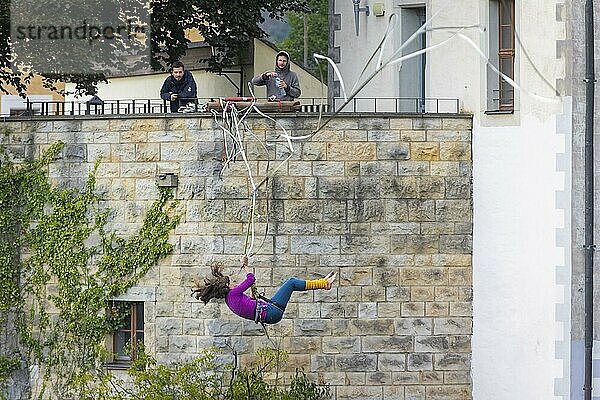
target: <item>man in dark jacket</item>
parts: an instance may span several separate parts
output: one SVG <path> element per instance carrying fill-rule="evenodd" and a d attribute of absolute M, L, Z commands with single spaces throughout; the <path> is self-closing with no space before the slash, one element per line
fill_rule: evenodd
<path fill-rule="evenodd" d="M 191 73 L 185 69 L 183 63 L 179 61 L 177 61 L 172 64 L 169 77 L 167 77 L 161 89 L 160 94 L 162 99 L 170 101 L 170 106 L 171 112 L 178 112 L 179 108 L 190 103 L 196 104 L 197 90 L 196 83 Z"/>
<path fill-rule="evenodd" d="M 299 80 L 295 72 L 290 71 L 290 57 L 288 53 L 284 51 L 280 51 L 277 55 L 275 61 L 275 71 L 268 71 L 260 75 L 256 76 L 252 79 L 252 84 L 259 86 L 266 85 L 267 91 L 267 96 L 269 100 L 282 100 L 289 101 L 293 100 L 301 95 Z"/>

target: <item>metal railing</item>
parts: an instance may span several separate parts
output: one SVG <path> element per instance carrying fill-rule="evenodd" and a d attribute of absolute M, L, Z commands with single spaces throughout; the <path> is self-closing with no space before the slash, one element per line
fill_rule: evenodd
<path fill-rule="evenodd" d="M 332 112 L 336 111 L 345 112 L 408 113 L 459 113 L 459 99 L 426 98 L 362 97 L 355 97 L 344 108 L 339 110 L 344 103 L 344 98 L 333 98 L 333 103 L 321 98 L 298 98 L 301 104 L 300 113 Z M 171 113 L 170 102 L 162 99 L 131 99 L 84 101 L 32 101 L 27 99 L 25 109 L 19 115 L 26 116 L 40 115 L 45 116 L 106 115 L 155 114 Z M 216 98 L 190 98 L 188 99 L 180 99 L 181 104 L 189 103 L 201 105 L 220 100 Z M 201 112 L 206 107 L 191 107 L 184 112 Z"/>
<path fill-rule="evenodd" d="M 354 97 L 340 112 L 365 112 L 388 113 L 448 113 L 457 114 L 460 110 L 460 104 L 459 99 L 451 98 L 404 97 Z M 339 110 L 345 102 L 343 98 L 337 97 L 333 99 L 333 106 L 334 110 Z"/>

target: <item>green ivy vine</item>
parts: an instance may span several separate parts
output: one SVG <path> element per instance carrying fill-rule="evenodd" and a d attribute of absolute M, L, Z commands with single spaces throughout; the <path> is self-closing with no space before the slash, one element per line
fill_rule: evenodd
<path fill-rule="evenodd" d="M 95 191 L 97 163 L 89 176 L 84 190 L 58 189 L 49 183 L 47 173 L 48 167 L 62 151 L 64 144 L 60 141 L 47 149 L 39 159 L 15 164 L 6 149 L 0 146 L 0 337 L 17 337 L 18 345 L 0 352 L 0 399 L 5 392 L 7 380 L 18 370 L 37 365 L 44 382 L 38 392 L 39 398 L 78 398 L 78 382 L 87 381 L 96 376 L 102 380 L 101 364 L 106 358 L 104 342 L 107 334 L 114 332 L 123 320 L 123 313 L 106 311 L 114 297 L 123 294 L 164 257 L 173 251 L 173 245 L 168 242 L 169 234 L 180 221 L 174 210 L 176 203 L 170 189 L 159 188 L 159 195 L 145 216 L 141 228 L 129 237 L 124 238 L 106 230 L 110 211 L 99 209 L 99 198 Z"/>

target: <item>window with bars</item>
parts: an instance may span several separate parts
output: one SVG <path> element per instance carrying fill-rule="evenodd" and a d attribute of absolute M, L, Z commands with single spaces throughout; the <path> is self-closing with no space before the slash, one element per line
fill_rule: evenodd
<path fill-rule="evenodd" d="M 490 63 L 495 67 L 503 74 L 509 78 L 514 80 L 515 62 L 515 0 L 490 0 L 489 45 Z M 488 66 L 488 73 L 487 77 L 488 89 L 487 94 L 488 102 L 487 107 L 489 112 L 510 112 L 514 111 L 514 88 L 508 83 L 504 77 Z"/>
<path fill-rule="evenodd" d="M 139 352 L 139 346 L 144 342 L 144 311 L 143 302 L 121 302 L 121 305 L 127 310 L 121 327 L 113 334 L 112 343 L 114 356 L 113 361 L 117 363 L 125 362 L 129 362 L 136 359 Z"/>

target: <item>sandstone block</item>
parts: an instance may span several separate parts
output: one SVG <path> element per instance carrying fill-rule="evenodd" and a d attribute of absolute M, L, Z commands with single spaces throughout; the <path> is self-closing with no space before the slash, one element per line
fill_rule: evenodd
<path fill-rule="evenodd" d="M 296 353 L 304 354 L 309 353 L 321 352 L 321 337 L 288 337 L 284 339 L 284 344 L 286 352 L 291 354 Z"/>
<path fill-rule="evenodd" d="M 240 335 L 242 332 L 242 321 L 224 320 L 219 319 L 219 320 L 205 320 L 206 335 L 221 336 Z"/>
<path fill-rule="evenodd" d="M 183 142 L 185 138 L 185 134 L 184 131 L 148 131 L 148 142 Z"/>
<path fill-rule="evenodd" d="M 444 377 L 444 382 L 447 384 L 470 384 L 471 382 L 470 375 L 470 371 L 446 371 L 443 373 Z"/>
<path fill-rule="evenodd" d="M 380 130 L 385 129 L 389 129 L 390 123 L 390 118 L 379 118 L 373 117 L 375 118 L 358 118 L 358 129 Z"/>
<path fill-rule="evenodd" d="M 135 130 L 131 131 L 119 131 L 120 139 L 120 143 L 134 143 L 132 144 L 147 143 L 148 141 L 148 134 L 144 131 L 140 131 Z"/>
<path fill-rule="evenodd" d="M 378 387 L 360 386 L 343 386 L 341 387 L 336 387 L 336 393 L 335 398 L 338 400 L 382 400 L 382 388 Z"/>
<path fill-rule="evenodd" d="M 322 206 L 323 202 L 319 200 L 307 200 L 287 201 L 284 201 L 284 208 L 285 212 L 284 217 L 286 222 L 319 222 L 323 215 Z"/>
<path fill-rule="evenodd" d="M 408 200 L 408 217 L 409 221 L 415 221 L 419 222 L 430 221 L 435 221 L 435 200 L 428 200 L 416 199 L 414 200 Z"/>
<path fill-rule="evenodd" d="M 391 176 L 396 175 L 397 163 L 394 161 L 367 161 L 360 163 L 360 174 L 363 176 L 376 176 L 389 175 Z"/>
<path fill-rule="evenodd" d="M 405 400 L 426 400 L 426 396 L 425 387 L 423 386 L 408 386 L 406 387 L 405 388 Z"/>
<path fill-rule="evenodd" d="M 51 132 L 54 124 L 50 121 L 23 121 L 21 122 L 7 123 L 3 123 L 1 126 L 6 128 L 12 132 L 19 132 L 21 131 L 26 133 L 43 132 Z M 92 122 L 103 122 L 100 124 L 105 130 L 108 125 L 106 121 L 82 121 L 81 124 L 82 130 L 89 131 L 90 129 L 83 129 L 84 125 L 87 128 L 88 124 Z"/>
<path fill-rule="evenodd" d="M 81 131 L 81 121 L 53 121 L 52 124 L 52 131 L 55 132 L 76 132 Z"/>
<path fill-rule="evenodd" d="M 410 142 L 410 159 L 414 161 L 422 160 L 423 161 L 435 161 L 440 160 L 440 144 L 436 142 Z"/>
<path fill-rule="evenodd" d="M 196 343 L 196 336 L 188 335 L 169 335 L 169 353 L 193 353 L 197 352 Z"/>
<path fill-rule="evenodd" d="M 449 282 L 454 285 L 458 285 L 471 286 L 472 284 L 472 268 L 459 267 L 457 268 L 450 268 L 448 275 Z"/>
<path fill-rule="evenodd" d="M 345 267 L 340 270 L 340 272 L 338 276 L 340 281 L 354 286 L 371 285 L 373 282 L 373 272 L 372 268 L 364 267 Z"/>
<path fill-rule="evenodd" d="M 411 301 L 430 301 L 434 299 L 434 287 L 426 286 L 414 286 L 410 288 L 411 293 L 410 296 Z"/>
<path fill-rule="evenodd" d="M 407 287 L 396 287 L 392 286 L 390 287 L 386 287 L 386 301 L 392 301 L 396 302 L 409 301 L 410 299 L 410 289 Z"/>
<path fill-rule="evenodd" d="M 436 370 L 470 370 L 470 356 L 467 354 L 460 354 L 458 353 L 454 354 L 449 353 L 445 354 L 434 354 L 434 366 Z"/>
<path fill-rule="evenodd" d="M 401 139 L 400 138 L 401 141 L 410 142 L 425 142 L 426 140 L 426 131 L 424 130 L 402 130 L 400 135 Z"/>
<path fill-rule="evenodd" d="M 447 336 L 415 336 L 415 352 L 424 353 L 434 353 L 447 352 L 449 348 L 449 341 Z"/>
<path fill-rule="evenodd" d="M 420 379 L 419 372 L 405 371 L 393 371 L 392 374 L 392 381 L 393 385 L 411 385 L 418 384 Z M 410 386 L 406 386 L 407 390 Z"/>
<path fill-rule="evenodd" d="M 411 159 L 410 147 L 409 143 L 403 142 L 379 142 L 376 144 L 377 148 L 377 160 L 407 160 Z M 398 163 L 401 165 L 407 162 L 406 161 L 402 161 Z"/>
<path fill-rule="evenodd" d="M 464 177 L 445 177 L 445 189 L 446 187 L 445 197 L 448 199 L 471 199 L 471 182 L 470 178 Z"/>
<path fill-rule="evenodd" d="M 408 118 L 390 118 L 390 129 L 397 129 L 401 130 L 406 129 L 412 129 L 412 119 Z"/>
<path fill-rule="evenodd" d="M 193 318 L 187 318 L 183 320 L 183 335 L 190 335 L 199 336 L 204 334 L 204 324 L 201 319 Z"/>
<path fill-rule="evenodd" d="M 292 176 L 311 176 L 312 172 L 312 163 L 308 161 L 290 161 L 288 165 L 288 173 Z"/>
<path fill-rule="evenodd" d="M 391 251 L 395 254 L 434 254 L 439 252 L 439 235 L 414 235 L 395 235 L 390 238 Z"/>
<path fill-rule="evenodd" d="M 339 238 L 335 236 L 292 236 L 290 241 L 291 245 L 291 250 L 293 254 L 310 254 L 333 253 L 339 252 L 340 247 Z"/>
<path fill-rule="evenodd" d="M 391 372 L 379 371 L 374 372 L 366 373 L 366 385 L 378 386 L 389 385 L 392 383 L 392 376 Z"/>
<path fill-rule="evenodd" d="M 404 317 L 421 317 L 425 315 L 424 312 L 425 308 L 424 306 L 424 302 L 406 302 L 401 304 L 401 315 Z"/>
<path fill-rule="evenodd" d="M 385 301 L 385 288 L 380 286 L 364 286 L 361 288 L 362 292 L 362 301 L 372 302 L 374 303 L 380 301 Z M 369 310 L 365 309 L 362 310 L 366 313 L 364 314 L 369 314 Z M 370 310 L 370 312 L 376 314 L 376 307 L 374 310 Z M 369 317 L 364 317 L 367 318 Z"/>
<path fill-rule="evenodd" d="M 377 307 L 376 303 L 372 302 L 368 302 L 370 303 L 360 303 L 358 306 L 358 317 L 361 318 L 376 318 L 377 316 Z"/>
<path fill-rule="evenodd" d="M 441 142 L 439 148 L 439 160 L 448 160 L 452 161 L 459 160 L 471 160 L 471 142 Z"/>
<path fill-rule="evenodd" d="M 448 316 L 449 314 L 449 304 L 446 302 L 426 302 L 426 306 L 425 313 L 428 316 Z"/>
<path fill-rule="evenodd" d="M 472 130 L 472 120 L 469 118 L 446 118 L 442 119 L 442 129 L 457 129 Z"/>
<path fill-rule="evenodd" d="M 327 159 L 332 160 L 372 160 L 376 159 L 376 143 L 355 142 L 353 143 L 327 143 Z"/>
<path fill-rule="evenodd" d="M 362 336 L 367 335 L 390 335 L 394 334 L 394 319 L 384 319 L 380 318 L 378 319 L 363 319 L 365 320 L 358 319 L 350 321 L 350 331 L 352 335 L 358 335 Z"/>
<path fill-rule="evenodd" d="M 384 220 L 390 222 L 402 222 L 408 220 L 408 208 L 406 200 L 390 199 L 384 200 L 385 207 Z"/>
<path fill-rule="evenodd" d="M 432 176 L 428 176 L 424 177 L 422 176 L 417 178 L 417 197 L 427 199 L 443 199 L 445 195 L 445 183 L 444 178 L 440 177 Z"/>
<path fill-rule="evenodd" d="M 470 302 L 452 302 L 454 303 L 450 303 L 450 315 L 453 316 L 471 316 L 472 314 L 472 303 Z"/>
<path fill-rule="evenodd" d="M 433 368 L 432 355 L 425 353 L 412 353 L 408 355 L 407 369 L 410 371 L 417 371 L 432 370 Z"/>
<path fill-rule="evenodd" d="M 398 142 L 400 138 L 399 130 L 387 130 L 383 129 L 374 129 L 368 131 L 368 140 L 376 142 Z M 389 120 L 387 122 L 389 125 Z"/>
<path fill-rule="evenodd" d="M 323 353 L 342 354 L 355 354 L 360 352 L 360 341 L 358 337 L 322 337 L 323 345 Z"/>
<path fill-rule="evenodd" d="M 398 161 L 397 166 L 397 174 L 400 176 L 413 176 L 430 175 L 430 166 L 433 162 L 423 161 Z M 432 171 L 431 175 L 434 175 Z"/>
<path fill-rule="evenodd" d="M 365 354 L 343 355 L 335 355 L 335 368 L 340 371 L 351 372 L 349 371 L 362 372 L 375 371 L 377 367 L 377 356 L 373 354 Z"/>
<path fill-rule="evenodd" d="M 436 218 L 438 222 L 466 222 L 472 220 L 472 206 L 470 200 L 436 200 Z"/>
<path fill-rule="evenodd" d="M 362 345 L 361 348 L 364 353 L 369 353 L 373 352 L 378 353 L 382 352 L 403 353 L 407 353 L 413 351 L 413 336 L 366 336 L 361 338 Z"/>
<path fill-rule="evenodd" d="M 382 302 L 377 304 L 377 316 L 383 318 L 394 318 L 400 315 L 400 305 L 397 303 L 388 303 Z"/>
<path fill-rule="evenodd" d="M 449 342 L 449 348 L 452 352 L 465 353 L 471 353 L 471 335 L 465 335 L 463 336 L 459 335 L 454 336 L 448 336 Z"/>
<path fill-rule="evenodd" d="M 295 322 L 294 330 L 294 334 L 298 336 L 316 336 L 331 335 L 331 328 L 330 321 L 323 319 L 302 319 Z"/>
<path fill-rule="evenodd" d="M 156 322 L 157 336 L 177 335 L 181 335 L 183 332 L 183 319 L 179 318 L 175 318 L 157 317 Z M 159 303 L 157 306 L 157 315 L 163 315 L 164 311 L 160 310 Z M 172 312 L 168 315 L 172 315 Z"/>
<path fill-rule="evenodd" d="M 427 133 L 427 141 L 452 142 L 460 142 L 458 141 L 470 142 L 471 138 L 471 134 L 470 130 L 428 130 Z"/>
<path fill-rule="evenodd" d="M 389 252 L 390 248 L 389 238 L 385 236 L 376 236 L 354 235 L 346 235 L 341 238 L 341 252 L 346 254 L 367 253 L 373 254 L 380 253 L 384 254 Z"/>
<path fill-rule="evenodd" d="M 198 151 L 195 143 L 160 143 L 160 159 L 164 161 L 179 161 L 188 160 L 192 161 L 196 159 Z"/>
<path fill-rule="evenodd" d="M 109 131 L 99 131 L 97 132 L 93 132 L 93 142 L 96 143 L 119 143 L 120 141 L 120 137 L 119 132 Z"/>
<path fill-rule="evenodd" d="M 183 236 L 181 239 L 181 252 L 185 254 L 186 253 L 222 253 L 224 248 L 223 239 L 221 236 L 198 236 L 194 235 L 192 236 Z"/>
<path fill-rule="evenodd" d="M 398 268 L 390 267 L 378 267 L 372 270 L 373 276 L 373 284 L 383 287 L 390 286 L 397 286 L 398 282 L 399 272 Z"/>
<path fill-rule="evenodd" d="M 380 190 L 381 198 L 388 199 L 388 198 L 397 199 L 408 199 L 417 197 L 417 182 L 415 177 L 384 177 L 380 179 Z"/>
<path fill-rule="evenodd" d="M 310 358 L 311 359 L 310 364 L 310 370 L 313 372 L 325 372 L 333 370 L 334 360 L 334 356 L 326 355 L 311 355 Z"/>
<path fill-rule="evenodd" d="M 442 129 L 442 119 L 433 117 L 420 117 L 416 118 L 413 118 L 413 129 Z"/>
<path fill-rule="evenodd" d="M 434 333 L 436 335 L 464 335 L 472 333 L 472 319 L 464 317 L 450 317 L 446 318 L 435 318 Z"/>
<path fill-rule="evenodd" d="M 454 177 L 460 175 L 459 165 L 459 161 L 432 161 L 429 163 L 430 169 L 430 174 L 433 176 Z"/>
<path fill-rule="evenodd" d="M 404 371 L 406 368 L 406 355 L 401 353 L 400 354 L 390 353 L 385 352 L 378 355 L 378 370 L 383 371 Z"/>

